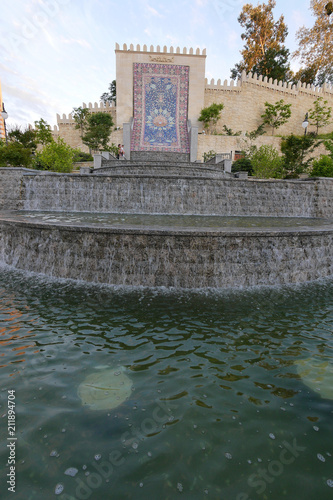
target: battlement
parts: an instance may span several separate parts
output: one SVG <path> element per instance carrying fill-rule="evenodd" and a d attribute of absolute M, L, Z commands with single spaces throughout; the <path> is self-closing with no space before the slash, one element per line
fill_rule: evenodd
<path fill-rule="evenodd" d="M 161 51 L 161 46 L 157 45 L 155 50 L 153 45 L 150 45 L 150 48 L 148 49 L 147 45 L 143 45 L 141 50 L 140 44 L 137 44 L 135 48 L 133 44 L 129 44 L 129 48 L 125 42 L 123 46 L 122 50 L 117 42 L 115 45 L 115 52 L 127 52 L 146 53 L 164 55 L 162 54 L 181 55 L 190 55 L 195 56 L 206 57 L 206 49 L 200 50 L 200 48 L 195 49 L 195 52 L 192 47 L 188 49 L 185 46 L 181 52 L 180 46 L 175 48 L 172 45 L 169 49 L 165 45 Z"/>
<path fill-rule="evenodd" d="M 86 108 L 90 110 L 91 113 L 101 112 L 112 112 L 116 107 L 114 103 L 108 103 L 104 104 L 104 102 L 100 102 L 99 105 L 96 101 L 93 105 L 90 101 L 87 106 L 86 102 L 82 104 L 82 108 Z M 57 119 L 57 123 L 65 124 L 66 123 L 74 123 L 74 120 L 72 116 L 72 113 L 69 113 L 68 116 L 64 113 L 61 118 L 60 114 L 56 115 Z"/>
<path fill-rule="evenodd" d="M 224 80 L 223 86 L 220 79 L 215 84 L 215 80 L 213 79 L 208 83 L 207 77 L 205 80 L 205 89 L 208 90 L 233 91 L 239 91 L 243 85 L 253 85 L 285 94 L 287 93 L 291 95 L 304 94 L 316 96 L 325 95 L 333 96 L 333 87 L 326 83 L 321 87 L 304 83 L 298 82 L 297 85 L 285 82 L 271 79 L 251 72 L 247 74 L 243 71 L 240 79 L 236 81 L 232 80 L 228 84 L 228 80 Z"/>

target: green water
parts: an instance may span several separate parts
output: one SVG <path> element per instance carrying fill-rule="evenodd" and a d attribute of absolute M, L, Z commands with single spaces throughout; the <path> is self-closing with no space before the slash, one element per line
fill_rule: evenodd
<path fill-rule="evenodd" d="M 319 228 L 325 226 L 331 226 L 333 223 L 332 219 L 301 217 L 264 217 L 246 216 L 190 215 L 145 214 L 90 213 L 74 212 L 46 212 L 23 211 L 10 214 L 12 218 L 24 220 L 32 222 L 42 222 L 50 224 L 80 225 L 87 226 L 92 225 L 98 227 L 138 227 L 142 226 L 152 228 L 173 228 L 228 229 L 248 229 L 263 228 L 267 229 L 290 228 L 300 228 L 304 227 L 315 228 Z"/>
<path fill-rule="evenodd" d="M 256 289 L 245 292 L 169 292 L 120 289 L 62 281 L 54 281 L 2 269 L 0 276 L 1 309 L 0 318 L 1 443 L 1 498 L 22 500 L 75 499 L 222 499 L 231 500 L 330 499 L 333 495 L 333 459 L 332 430 L 333 402 L 307 387 L 297 373 L 295 361 L 304 358 L 333 359 L 333 282 L 329 281 L 297 287 Z M 132 382 L 131 396 L 114 410 L 93 411 L 83 405 L 76 391 L 87 375 L 107 369 L 124 370 Z M 16 390 L 16 494 L 7 491 L 4 475 L 8 455 L 7 440 L 7 394 L 12 388 Z M 79 470 L 74 478 L 64 473 L 69 467 Z M 61 484 L 64 491 L 57 496 L 54 489 Z"/>

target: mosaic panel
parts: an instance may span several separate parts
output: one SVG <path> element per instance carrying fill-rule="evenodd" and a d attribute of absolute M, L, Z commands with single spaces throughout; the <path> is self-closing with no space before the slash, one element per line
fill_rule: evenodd
<path fill-rule="evenodd" d="M 162 151 L 188 153 L 189 148 L 187 129 L 187 114 L 189 79 L 189 66 L 140 63 L 134 63 L 134 121 L 131 145 L 131 151 Z"/>

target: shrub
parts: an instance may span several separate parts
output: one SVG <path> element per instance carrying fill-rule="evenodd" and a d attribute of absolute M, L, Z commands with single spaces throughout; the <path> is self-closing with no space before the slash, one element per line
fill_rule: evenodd
<path fill-rule="evenodd" d="M 253 175 L 253 169 L 251 161 L 249 158 L 241 158 L 233 162 L 232 167 L 232 172 L 247 171 L 249 175 Z"/>
<path fill-rule="evenodd" d="M 203 157 L 204 163 L 216 156 L 218 154 L 213 150 L 211 150 L 207 152 L 204 152 Z"/>
<path fill-rule="evenodd" d="M 76 151 L 64 142 L 63 138 L 58 138 L 58 140 L 49 143 L 45 145 L 42 151 L 37 153 L 36 158 L 36 168 L 43 170 L 47 170 L 59 172 L 70 172 L 72 169 L 74 160 L 76 155 Z"/>
<path fill-rule="evenodd" d="M 282 162 L 277 150 L 273 146 L 269 145 L 262 145 L 252 154 L 251 158 L 251 162 L 253 170 L 253 175 L 259 178 L 282 178 L 284 175 L 284 171 L 282 166 Z"/>
<path fill-rule="evenodd" d="M 314 160 L 312 165 L 311 176 L 328 177 L 333 177 L 333 160 L 330 156 L 324 155 L 323 155 L 318 159 Z"/>
<path fill-rule="evenodd" d="M 281 150 L 283 154 L 283 161 L 285 170 L 288 172 L 288 177 L 295 178 L 301 173 L 305 171 L 311 160 L 308 154 L 314 151 L 314 150 L 320 143 L 316 138 L 310 135 L 298 136 L 292 134 L 283 138 L 281 144 Z"/>
<path fill-rule="evenodd" d="M 76 162 L 84 162 L 93 161 L 93 156 L 88 153 L 83 152 L 79 150 L 76 150 L 76 152 L 74 160 Z"/>
<path fill-rule="evenodd" d="M 0 141 L 0 167 L 23 167 L 28 168 L 32 166 L 33 160 L 32 153 L 31 149 L 25 147 L 21 144 L 17 142 L 8 142 L 8 144 L 1 140 Z"/>
<path fill-rule="evenodd" d="M 218 103 L 214 103 L 207 107 L 202 109 L 199 116 L 198 121 L 199 121 L 203 122 L 205 130 L 206 129 L 210 129 L 214 124 L 215 126 L 220 117 L 221 112 L 224 107 L 223 103 L 217 104 Z"/>

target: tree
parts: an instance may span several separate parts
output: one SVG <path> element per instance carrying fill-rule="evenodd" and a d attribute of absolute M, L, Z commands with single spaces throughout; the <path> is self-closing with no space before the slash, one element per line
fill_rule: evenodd
<path fill-rule="evenodd" d="M 316 130 L 317 136 L 319 129 L 329 124 L 331 116 L 332 109 L 331 107 L 327 107 L 328 101 L 323 99 L 323 97 L 318 97 L 314 103 L 314 109 L 311 108 L 309 112 L 309 119 L 311 124 L 316 126 Z"/>
<path fill-rule="evenodd" d="M 104 103 L 105 105 L 107 102 L 112 103 L 112 102 L 116 103 L 116 80 L 113 80 L 109 85 L 109 91 L 102 94 L 100 98 Z"/>
<path fill-rule="evenodd" d="M 290 53 L 288 49 L 282 48 L 278 50 L 274 48 L 269 48 L 264 55 L 262 59 L 257 62 L 252 68 L 251 71 L 260 75 L 267 76 L 267 78 L 271 78 L 274 80 L 282 81 L 286 81 L 290 80 L 292 73 L 290 69 L 289 61 L 289 57 Z"/>
<path fill-rule="evenodd" d="M 323 141 L 325 148 L 329 151 L 329 155 L 333 161 L 333 140 L 331 139 L 327 140 L 325 140 Z"/>
<path fill-rule="evenodd" d="M 53 141 L 45 145 L 41 152 L 38 152 L 36 156 L 36 167 L 43 170 L 47 170 L 59 172 L 63 172 L 67 173 L 71 171 L 73 166 L 73 162 L 76 158 L 78 151 L 72 148 L 65 143 L 63 139 L 59 137 L 57 141 Z"/>
<path fill-rule="evenodd" d="M 220 117 L 221 112 L 224 107 L 223 103 L 218 104 L 214 103 L 208 107 L 202 109 L 199 117 L 198 120 L 199 121 L 203 122 L 204 126 L 204 128 L 208 130 L 212 125 L 216 125 L 217 122 Z"/>
<path fill-rule="evenodd" d="M 0 140 L 0 167 L 8 167 L 6 166 L 15 167 L 23 167 L 28 168 L 32 166 L 33 158 L 30 148 L 27 148 L 20 143 L 16 141 L 9 141 L 7 145 L 4 140 Z"/>
<path fill-rule="evenodd" d="M 36 138 L 36 131 L 30 128 L 23 130 L 16 126 L 8 132 L 8 140 L 7 142 L 0 140 L 0 166 L 25 167 L 27 168 L 32 166 L 33 162 L 33 156 L 37 147 Z"/>
<path fill-rule="evenodd" d="M 293 134 L 286 137 L 284 137 L 281 143 L 281 150 L 283 154 L 283 161 L 285 169 L 288 173 L 287 177 L 294 178 L 305 171 L 311 161 L 309 154 L 313 152 L 316 147 L 318 147 L 321 142 L 316 140 L 312 135 L 294 136 Z"/>
<path fill-rule="evenodd" d="M 262 145 L 252 154 L 251 159 L 251 164 L 253 171 L 253 175 L 258 178 L 282 178 L 284 175 L 284 170 L 282 166 L 282 161 L 279 155 L 277 150 L 271 145 Z"/>
<path fill-rule="evenodd" d="M 305 68 L 301 68 L 295 73 L 291 72 L 291 83 L 297 85 L 298 82 L 309 84 L 314 84 L 316 80 L 316 70 L 313 66 Z"/>
<path fill-rule="evenodd" d="M 322 84 L 326 81 L 333 83 L 333 19 L 331 6 L 332 2 L 327 3 L 327 0 L 311 0 L 310 5 L 310 9 L 316 18 L 312 28 L 301 27 L 295 36 L 298 41 L 298 48 L 293 54 L 293 58 L 299 58 L 301 63 L 307 68 L 312 68 L 315 74 L 315 80 L 310 83 Z"/>
<path fill-rule="evenodd" d="M 266 108 L 265 113 L 260 116 L 263 120 L 264 124 L 268 125 L 272 127 L 272 135 L 274 135 L 274 130 L 282 125 L 287 122 L 291 115 L 291 104 L 285 104 L 282 98 L 281 100 L 273 104 L 266 102 L 265 103 Z"/>
<path fill-rule="evenodd" d="M 43 146 L 50 143 L 54 140 L 52 135 L 51 128 L 44 119 L 41 118 L 39 121 L 35 121 L 34 124 L 35 124 L 36 138 L 37 143 L 42 144 Z"/>
<path fill-rule="evenodd" d="M 321 155 L 319 159 L 314 160 L 312 165 L 311 176 L 326 177 L 333 177 L 333 159 L 329 156 L 325 155 Z"/>
<path fill-rule="evenodd" d="M 207 152 L 204 152 L 203 157 L 204 163 L 215 157 L 218 154 L 213 150 L 211 150 Z"/>
<path fill-rule="evenodd" d="M 104 150 L 108 150 L 108 142 L 113 124 L 112 116 L 108 113 L 102 112 L 97 112 L 89 115 L 87 119 L 87 125 L 85 129 L 85 133 L 82 138 L 83 143 L 89 147 L 92 151 Z"/>
<path fill-rule="evenodd" d="M 27 128 L 23 131 L 18 127 L 16 127 L 11 129 L 8 133 L 8 137 L 11 142 L 15 142 L 30 150 L 31 154 L 35 151 L 37 147 L 36 136 L 36 131 L 31 128 Z"/>
<path fill-rule="evenodd" d="M 82 138 L 84 131 L 84 130 L 87 125 L 87 119 L 90 113 L 89 109 L 87 108 L 79 107 L 77 108 L 73 108 L 72 114 L 72 118 L 73 118 L 76 124 L 75 127 L 76 129 L 80 129 L 80 134 L 81 138 Z"/>
<path fill-rule="evenodd" d="M 284 45 L 285 40 L 288 32 L 283 15 L 276 21 L 274 21 L 273 10 L 276 4 L 275 0 L 268 0 L 268 3 L 259 4 L 255 7 L 250 4 L 244 5 L 240 15 L 237 20 L 244 29 L 241 37 L 245 42 L 244 48 L 241 52 L 243 59 L 231 71 L 231 78 L 235 79 L 240 77 L 243 70 L 247 72 L 254 71 L 270 78 L 285 80 L 289 72 L 289 62 L 288 64 L 289 51 Z"/>

